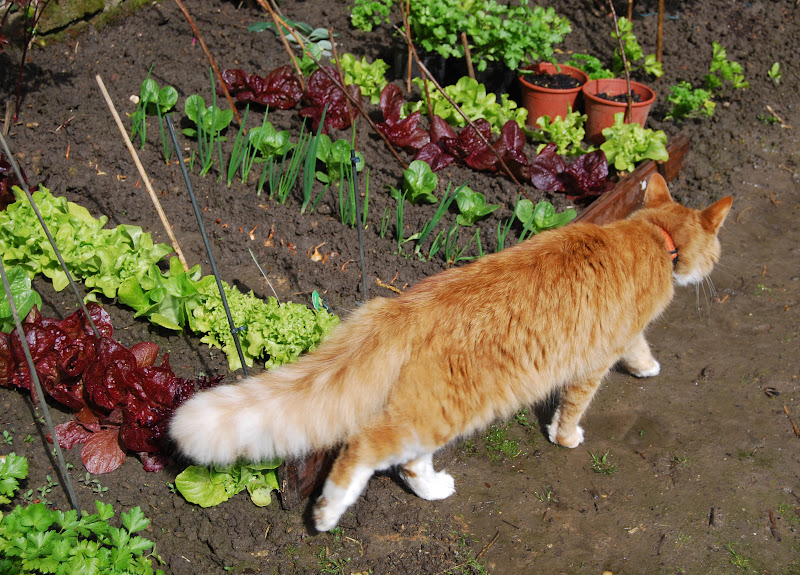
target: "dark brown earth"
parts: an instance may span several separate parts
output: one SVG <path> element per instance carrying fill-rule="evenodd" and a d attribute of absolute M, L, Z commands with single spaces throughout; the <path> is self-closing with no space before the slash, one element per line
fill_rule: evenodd
<path fill-rule="evenodd" d="M 795 1 L 666 2 L 663 79 L 652 83 L 659 95 L 648 124 L 673 136 L 682 130 L 691 137 L 691 150 L 671 190 L 681 202 L 697 208 L 726 195 L 734 195 L 733 210 L 721 234 L 723 257 L 712 277 L 716 292 L 680 289 L 671 308 L 652 328 L 649 337 L 663 370 L 655 379 L 636 380 L 622 373 L 611 374 L 585 418 L 586 442 L 574 451 L 549 444 L 531 410 L 531 428 L 514 421 L 502 424 L 506 438 L 519 441 L 518 454 L 502 455 L 482 434 L 441 451 L 435 463 L 455 476 L 457 494 L 442 502 L 426 502 L 411 494 L 389 473 L 376 476 L 333 534 L 311 535 L 306 503 L 287 511 L 277 504 L 257 509 L 244 494 L 211 510 L 193 506 L 168 489 L 181 466 L 150 474 L 131 456 L 115 473 L 95 477 L 106 490 L 102 498 L 121 509 L 140 504 L 152 522 L 148 536 L 157 542 L 165 573 L 603 573 L 800 573 L 800 441 L 790 421 L 800 422 L 799 360 L 800 229 L 797 197 L 800 179 L 798 69 L 800 65 L 800 15 Z M 101 75 L 122 116 L 134 111 L 131 101 L 152 65 L 152 77 L 179 90 L 179 118 L 185 97 L 196 92 L 210 99 L 208 63 L 175 3 L 162 0 L 110 26 L 33 51 L 26 68 L 20 122 L 10 127 L 9 144 L 31 179 L 117 223 L 140 224 L 160 241 L 168 241 L 97 87 L 94 75 Z M 335 312 L 345 316 L 361 299 L 356 232 L 337 222 L 337 202 L 328 195 L 313 216 L 300 216 L 296 197 L 281 207 L 250 185 L 226 187 L 213 173 L 193 180 L 223 279 L 266 297 L 269 289 L 247 253 L 251 247 L 282 298 L 308 304 L 310 291 L 319 290 Z M 383 186 L 398 185 L 402 169 L 361 121 L 358 144 L 370 171 L 370 216 L 365 236 L 370 295 L 393 295 L 376 280 L 400 289 L 447 267 L 439 257 L 425 263 L 396 253 L 392 227 L 384 239 L 377 234 L 384 209 L 395 206 Z M 264 74 L 288 60 L 273 34 L 247 32 L 246 26 L 267 18 L 256 6 L 213 0 L 197 0 L 188 6 L 219 65 Z M 742 63 L 750 88 L 722 95 L 712 119 L 667 122 L 667 87 L 684 79 L 701 86 L 710 61 L 712 40 L 725 45 L 729 58 Z M 126 345 L 152 339 L 168 352 L 178 375 L 221 374 L 234 381 L 223 356 L 190 334 L 174 335 L 132 318 L 131 310 L 108 300 L 118 339 Z M 388 28 L 365 35 L 348 27 L 349 3 L 284 0 L 280 9 L 293 19 L 336 31 L 340 51 L 392 60 L 397 47 Z M 177 164 L 165 165 L 155 143 L 140 154 L 187 258 L 211 273 Z M 32 464 L 25 489 L 43 486 L 54 467 L 44 443 L 23 443 L 23 437 L 40 435 L 28 400 L 13 390 L 0 392 L 0 423 L 14 438 L 2 451 L 25 454 Z M 592 3 L 571 0 L 553 4 L 575 27 L 562 48 L 609 57 L 611 20 Z M 469 181 L 508 217 L 518 191 L 507 179 L 454 166 L 440 175 L 440 186 Z M 647 53 L 655 52 L 656 2 L 636 2 L 634 30 Z M 0 56 L 0 95 L 5 102 L 13 97 L 19 52 L 10 48 Z M 65 316 L 77 306 L 70 297 L 37 280 L 47 315 Z M 300 121 L 295 112 L 269 112 L 274 125 L 299 133 Z M 496 249 L 494 216 L 481 228 L 485 251 Z M 419 229 L 429 212 L 416 208 L 407 215 L 407 235 Z M 592 470 L 592 456 L 605 454 L 617 471 L 606 475 Z M 80 481 L 77 494 L 86 508 L 97 495 Z M 766 74 L 779 61 L 783 76 L 777 86 Z M 68 501 L 57 487 L 48 497 L 63 508 Z M 309 259 L 315 247 L 329 258 L 323 263 Z M 66 457 L 82 472 L 77 448 Z M 57 423 L 71 417 L 66 411 L 55 411 Z M 272 248 L 264 244 L 273 228 Z"/>

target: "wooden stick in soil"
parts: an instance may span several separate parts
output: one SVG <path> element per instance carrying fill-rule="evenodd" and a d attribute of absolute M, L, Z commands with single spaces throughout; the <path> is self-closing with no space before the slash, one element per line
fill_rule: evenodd
<path fill-rule="evenodd" d="M 412 68 L 413 62 L 411 43 L 408 43 L 407 48 L 407 76 L 406 80 L 407 94 L 411 93 Z M 410 0 L 406 0 L 405 10 L 403 14 L 404 28 L 405 37 L 410 38 Z"/>
<path fill-rule="evenodd" d="M 300 66 L 286 37 L 283 31 L 283 27 L 280 25 L 279 20 L 282 21 L 278 16 L 277 12 L 267 0 L 256 0 L 262 8 L 268 11 L 276 27 L 279 36 L 290 59 L 296 71 L 300 81 L 301 88 L 304 92 L 305 90 L 304 78 Z"/>
<path fill-rule="evenodd" d="M 406 40 L 410 46 L 421 72 L 429 79 L 439 91 L 473 129 L 480 140 L 493 152 L 504 171 L 518 187 L 522 195 L 529 199 L 527 192 L 511 171 L 496 149 L 485 138 L 470 119 L 445 91 L 427 68 L 421 61 L 416 50 L 411 41 L 410 37 L 406 37 Z"/>
<path fill-rule="evenodd" d="M 465 54 L 465 58 L 468 74 L 471 79 L 476 79 L 472 62 L 471 58 L 471 54 L 466 33 L 462 31 L 461 35 L 461 39 Z"/>
<path fill-rule="evenodd" d="M 627 89 L 627 103 L 625 117 L 626 123 L 630 123 L 632 120 L 632 109 L 633 99 L 631 85 L 630 71 L 621 36 L 616 12 L 614 7 L 613 0 L 609 0 L 609 4 L 611 9 L 621 57 L 623 62 Z"/>
<path fill-rule="evenodd" d="M 189 267 L 184 257 L 177 240 L 168 221 L 165 213 L 140 160 L 115 107 L 99 74 L 96 78 L 97 83 L 122 136 L 150 196 L 152 202 L 156 210 L 168 236 L 175 252 L 185 271 L 189 271 Z"/>
<path fill-rule="evenodd" d="M 222 78 L 221 74 L 212 55 L 204 41 L 202 36 L 196 26 L 193 19 L 184 5 L 181 0 L 174 0 L 184 15 L 200 45 L 205 53 L 225 95 L 238 125 L 242 126 L 242 121 L 237 109 L 234 104 L 226 85 Z"/>
<path fill-rule="evenodd" d="M 665 4 L 664 0 L 659 0 L 658 4 L 657 27 L 656 50 L 656 58 L 657 62 L 662 63 L 663 59 L 663 34 L 664 16 Z"/>
<path fill-rule="evenodd" d="M 340 79 L 334 77 L 306 47 L 293 28 L 286 23 L 280 16 L 276 14 L 278 21 L 291 32 L 298 41 L 304 51 L 319 68 L 321 72 L 325 74 L 338 89 L 341 90 L 349 102 L 353 104 L 360 113 L 366 120 L 375 133 L 383 140 L 396 160 L 400 163 L 404 170 L 409 167 L 400 156 L 394 147 L 385 135 L 380 131 L 364 109 L 361 102 L 352 97 L 348 92 Z"/>

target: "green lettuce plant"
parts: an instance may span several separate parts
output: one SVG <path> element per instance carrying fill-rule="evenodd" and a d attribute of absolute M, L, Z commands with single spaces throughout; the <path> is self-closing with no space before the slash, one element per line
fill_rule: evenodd
<path fill-rule="evenodd" d="M 41 309 L 42 301 L 40 295 L 31 288 L 31 280 L 26 271 L 17 265 L 5 271 L 10 289 L 20 320 L 24 320 L 27 315 L 35 306 Z M 0 331 L 9 333 L 14 329 L 15 325 L 7 293 L 4 287 L 0 282 Z"/>
<path fill-rule="evenodd" d="M 365 56 L 359 60 L 353 54 L 347 53 L 340 56 L 339 62 L 344 78 L 344 85 L 354 84 L 360 87 L 362 96 L 368 98 L 373 105 L 377 105 L 380 100 L 380 95 L 387 82 L 385 75 L 389 68 L 383 59 L 377 59 L 370 64 Z"/>
<path fill-rule="evenodd" d="M 391 195 L 397 199 L 403 197 L 413 204 L 428 203 L 433 203 L 437 202 L 437 198 L 434 192 L 438 184 L 438 176 L 432 170 L 428 163 L 420 160 L 415 160 L 410 163 L 408 168 L 403 172 L 403 182 L 402 191 L 395 188 L 390 188 Z"/>
<path fill-rule="evenodd" d="M 541 233 L 546 230 L 555 229 L 564 226 L 576 217 L 577 213 L 575 209 L 569 208 L 558 214 L 551 203 L 543 200 L 535 205 L 528 199 L 520 199 L 517 203 L 514 209 L 514 215 L 523 225 L 523 229 L 518 239 L 518 243 L 521 242 L 535 234 Z"/>
<path fill-rule="evenodd" d="M 190 466 L 176 476 L 175 487 L 187 501 L 205 508 L 218 505 L 246 489 L 255 505 L 261 507 L 271 504 L 271 491 L 279 489 L 275 469 L 281 464 L 281 460 L 257 463 L 241 462 L 225 467 L 214 467 Z"/>
<path fill-rule="evenodd" d="M 485 85 L 472 78 L 466 76 L 459 79 L 456 84 L 444 87 L 445 92 L 461 109 L 468 118 L 472 121 L 482 118 L 488 121 L 492 127 L 493 132 L 500 133 L 504 124 L 509 120 L 514 120 L 520 127 L 524 127 L 528 112 L 524 107 L 518 107 L 517 103 L 510 99 L 507 94 L 502 94 L 499 103 L 495 94 L 487 92 Z M 429 94 L 433 113 L 439 116 L 451 125 L 458 127 L 462 127 L 466 125 L 464 118 L 438 90 L 431 90 Z M 406 116 L 416 111 L 427 114 L 429 109 L 421 78 L 416 78 L 412 81 L 419 87 L 422 94 L 422 99 L 404 104 L 402 115 Z"/>
<path fill-rule="evenodd" d="M 543 142 L 538 151 L 548 143 L 556 143 L 558 155 L 578 155 L 587 152 L 582 147 L 582 143 L 585 136 L 584 126 L 587 119 L 586 115 L 579 112 L 570 110 L 564 118 L 557 116 L 552 120 L 546 115 L 539 117 L 536 122 L 540 129 L 533 137 Z"/>
<path fill-rule="evenodd" d="M 670 158 L 666 148 L 667 138 L 664 132 L 644 128 L 639 124 L 635 122 L 629 124 L 624 122 L 624 112 L 620 112 L 614 115 L 615 123 L 602 131 L 605 141 L 599 148 L 605 153 L 609 165 L 613 165 L 617 171 L 632 171 L 637 163 L 647 159 L 658 161 L 665 161 Z"/>
<path fill-rule="evenodd" d="M 455 195 L 455 199 L 459 210 L 457 217 L 457 222 L 463 226 L 472 226 L 479 220 L 486 217 L 501 206 L 493 204 L 487 204 L 485 196 L 481 192 L 476 192 L 467 186 L 462 186 Z"/>

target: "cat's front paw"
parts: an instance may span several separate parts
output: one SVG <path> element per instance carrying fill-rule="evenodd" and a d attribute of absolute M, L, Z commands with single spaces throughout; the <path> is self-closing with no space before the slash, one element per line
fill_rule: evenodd
<path fill-rule="evenodd" d="M 336 526 L 341 515 L 337 510 L 332 509 L 332 506 L 328 505 L 326 498 L 322 495 L 318 500 L 314 507 L 313 514 L 315 529 L 320 532 L 326 532 L 332 529 Z"/>
<path fill-rule="evenodd" d="M 582 428 L 577 424 L 573 431 L 567 433 L 560 427 L 560 412 L 556 411 L 552 421 L 548 427 L 548 436 L 551 442 L 555 444 L 570 448 L 575 448 L 583 442 L 584 438 L 584 433 Z"/>
<path fill-rule="evenodd" d="M 630 373 L 634 376 L 638 378 L 652 377 L 658 375 L 660 372 L 660 365 L 657 360 L 653 359 L 651 365 L 645 368 L 635 369 L 630 368 Z"/>

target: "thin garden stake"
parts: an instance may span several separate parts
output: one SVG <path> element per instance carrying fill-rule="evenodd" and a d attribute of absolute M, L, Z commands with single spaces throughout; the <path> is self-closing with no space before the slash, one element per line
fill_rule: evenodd
<path fill-rule="evenodd" d="M 70 503 L 75 511 L 80 515 L 81 511 L 63 455 L 42 388 L 20 319 L 2 259 L 0 257 L 0 275 L 7 297 L 16 328 L 20 335 L 20 341 L 27 363 L 38 401 L 43 413 L 46 425 L 53 439 L 59 469 Z"/>
<path fill-rule="evenodd" d="M 257 260 L 255 255 L 252 250 L 253 249 L 248 248 L 251 257 L 264 278 L 266 280 L 274 295 L 278 304 L 280 305 L 280 301 L 278 296 L 268 277 L 262 268 Z"/>
<path fill-rule="evenodd" d="M 21 173 L 15 159 L 11 153 L 4 137 L 0 133 L 0 143 L 7 158 L 12 167 L 21 187 L 25 193 L 30 204 L 63 270 L 87 320 L 92 329 L 95 336 L 99 339 L 101 336 L 91 317 L 87 308 L 70 272 L 67 267 L 51 233 L 43 218 Z"/>
<path fill-rule="evenodd" d="M 136 166 L 143 181 L 153 204 L 172 244 L 174 250 L 185 271 L 189 271 L 189 267 L 184 257 L 177 240 L 168 221 L 164 211 L 140 160 L 115 107 L 112 101 L 101 77 L 97 74 L 96 79 L 102 94 Z M 176 152 L 179 148 L 175 148 Z"/>
<path fill-rule="evenodd" d="M 241 346 L 238 336 L 238 332 L 245 328 L 235 326 L 233 320 L 217 267 L 213 256 L 207 234 L 202 219 L 200 210 L 181 154 L 173 124 L 171 119 L 171 115 L 165 115 L 167 124 L 178 158 L 181 169 L 194 211 L 199 228 L 216 282 L 227 318 L 230 329 L 239 357 L 244 375 L 247 376 L 248 372 Z"/>
<path fill-rule="evenodd" d="M 356 225 L 358 232 L 358 236 L 362 281 L 363 303 L 368 302 L 368 284 L 367 280 L 362 228 L 363 224 L 359 196 L 359 191 L 357 169 L 359 159 L 354 149 L 351 149 L 351 157 L 350 155 L 354 189 L 354 197 L 356 212 Z"/>

